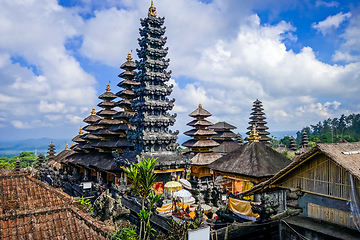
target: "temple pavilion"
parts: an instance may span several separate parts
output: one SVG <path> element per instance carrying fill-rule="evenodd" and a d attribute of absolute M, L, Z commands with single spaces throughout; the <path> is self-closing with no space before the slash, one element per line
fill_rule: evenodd
<path fill-rule="evenodd" d="M 218 146 L 213 148 L 212 151 L 215 152 L 225 154 L 234 150 L 240 146 L 236 140 L 232 140 L 237 138 L 237 134 L 236 134 L 230 130 L 236 129 L 236 127 L 228 123 L 224 122 L 220 122 L 208 127 L 208 128 L 216 132 L 216 135 L 212 136 L 211 140 L 212 139 L 214 140 L 221 145 Z"/>
<path fill-rule="evenodd" d="M 220 145 L 220 144 L 209 138 L 216 135 L 216 132 L 207 127 L 214 125 L 210 121 L 206 120 L 207 117 L 211 116 L 211 113 L 204 109 L 200 103 L 198 108 L 188 115 L 196 119 L 186 124 L 194 128 L 188 131 L 184 132 L 184 134 L 193 138 L 183 143 L 182 145 L 189 148 L 196 155 L 191 158 L 191 176 L 194 176 L 198 178 L 207 177 L 212 177 L 212 173 L 210 171 L 207 167 L 207 165 L 213 162 L 222 156 L 216 152 L 212 152 L 211 149 Z"/>
<path fill-rule="evenodd" d="M 214 178 L 221 176 L 231 180 L 226 186 L 228 192 L 237 193 L 250 189 L 252 186 L 268 179 L 275 175 L 279 171 L 291 163 L 291 160 L 268 146 L 259 140 L 262 138 L 258 134 L 254 124 L 253 127 L 248 138 L 249 142 L 243 145 L 208 165 L 208 168 L 214 171 Z"/>

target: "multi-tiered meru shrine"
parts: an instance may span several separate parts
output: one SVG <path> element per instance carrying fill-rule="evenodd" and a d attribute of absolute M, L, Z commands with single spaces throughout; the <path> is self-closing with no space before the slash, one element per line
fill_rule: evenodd
<path fill-rule="evenodd" d="M 178 131 L 172 132 L 168 127 L 174 125 L 176 116 L 168 114 L 173 108 L 175 99 L 169 99 L 173 85 L 166 85 L 171 76 L 171 71 L 167 71 L 170 62 L 166 57 L 168 48 L 164 47 L 166 42 L 164 22 L 164 18 L 158 17 L 153 3 L 149 9 L 148 18 L 140 19 L 141 23 L 139 45 L 141 49 L 137 49 L 137 54 L 140 60 L 134 62 L 130 53 L 120 68 L 125 71 L 118 75 L 122 80 L 118 85 L 122 89 L 115 94 L 111 92 L 110 85 L 107 85 L 105 93 L 101 94 L 98 98 L 103 101 L 97 105 L 103 109 L 95 114 L 94 109 L 90 116 L 83 120 L 89 125 L 83 128 L 87 133 L 83 134 L 82 129 L 73 140 L 77 143 L 65 157 L 57 160 L 63 163 L 68 173 L 72 173 L 74 182 L 89 181 L 114 184 L 125 181 L 124 168 L 144 158 L 157 158 L 157 164 L 155 170 L 158 174 L 157 193 L 163 192 L 163 185 L 174 177 L 185 175 L 191 161 L 177 149 L 177 139 Z M 114 107 L 121 107 L 122 111 L 116 111 Z M 116 100 L 117 96 L 121 100 Z"/>

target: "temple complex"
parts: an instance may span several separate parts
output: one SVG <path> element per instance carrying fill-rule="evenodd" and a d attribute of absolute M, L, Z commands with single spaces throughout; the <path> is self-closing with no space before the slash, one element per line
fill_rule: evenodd
<path fill-rule="evenodd" d="M 230 131 L 237 128 L 236 127 L 232 125 L 225 122 L 219 122 L 209 127 L 208 128 L 215 131 L 216 133 L 211 139 L 215 140 L 215 141 L 221 145 L 218 146 L 213 148 L 212 151 L 215 152 L 225 154 L 234 150 L 239 147 L 239 145 L 237 141 L 232 139 L 236 139 L 240 136 Z"/>
<path fill-rule="evenodd" d="M 5 193 L 0 198 L 0 239 L 5 228 L 6 237 L 40 239 L 39 235 L 51 238 L 86 239 L 104 239 L 109 236 L 109 225 L 121 226 L 118 221 L 124 217 L 136 226 L 140 225 L 140 217 L 144 206 L 150 211 L 148 220 L 159 234 L 173 231 L 172 218 L 188 221 L 184 226 L 199 220 L 213 226 L 211 233 L 222 234 L 215 228 L 223 226 L 223 239 L 240 239 L 271 239 L 278 239 L 277 235 L 289 236 L 289 225 L 284 224 L 284 219 L 293 219 L 292 225 L 300 227 L 303 233 L 312 228 L 311 224 L 321 225 L 321 222 L 314 222 L 311 218 L 328 221 L 329 212 L 337 213 L 337 218 L 329 221 L 347 228 L 356 229 L 351 221 L 353 210 L 352 195 L 360 189 L 359 144 L 318 145 L 312 149 L 308 148 L 309 142 L 306 132 L 302 133 L 301 148 L 297 150 L 294 138 L 290 137 L 290 149 L 280 144 L 276 151 L 268 146 L 270 139 L 262 102 L 257 99 L 253 104 L 248 130 L 248 142 L 244 144 L 241 134 L 232 132 L 236 127 L 224 121 L 214 124 L 206 119 L 213 115 L 199 104 L 197 109 L 188 115 L 194 119 L 186 124 L 193 128 L 183 133 L 191 138 L 182 144 L 185 148 L 179 151 L 177 141 L 178 130 L 174 132 L 169 129 L 176 122 L 176 114 L 168 113 L 173 109 L 175 100 L 170 98 L 173 86 L 167 84 L 171 76 L 167 54 L 164 19 L 158 15 L 152 2 L 147 17 L 140 20 L 141 26 L 137 52 L 138 60 L 134 61 L 130 51 L 127 55 L 126 60 L 120 67 L 123 71 L 117 76 L 122 79 L 117 85 L 121 90 L 111 93 L 110 82 L 106 85 L 105 92 L 100 95 L 99 112 L 92 108 L 91 114 L 83 120 L 86 124 L 72 140 L 77 145 L 69 146 L 55 156 L 55 147 L 53 143 L 49 144 L 47 162 L 41 153 L 38 157 L 38 165 L 32 173 L 20 169 L 20 160 L 16 161 L 14 174 L 8 179 L 0 175 L 0 189 Z M 153 196 L 144 198 L 142 204 L 139 197 L 142 193 L 131 191 L 131 177 L 123 170 L 148 158 L 156 159 L 154 182 L 146 186 Z M 23 225 L 20 219 L 31 216 L 33 222 L 26 225 L 31 225 L 33 233 L 20 234 Z M 310 223 L 304 227 L 293 218 L 287 218 L 294 212 Z M 295 151 L 299 155 L 290 160 L 280 152 Z M 73 201 L 86 199 L 92 202 L 87 208 Z M 51 220 L 48 226 L 42 215 Z M 217 219 L 211 217 L 211 212 L 217 214 Z M 30 189 L 30 198 L 24 195 Z M 329 179 L 338 176 L 342 179 Z M 259 224 L 254 220 L 267 223 Z M 147 185 L 141 183 L 134 186 Z M 204 220 L 205 212 L 208 219 Z M 333 176 L 331 172 L 339 173 Z"/>
<path fill-rule="evenodd" d="M 209 138 L 218 134 L 208 128 L 214 124 L 204 118 L 206 118 L 212 115 L 208 111 L 203 108 L 201 104 L 199 104 L 198 108 L 188 115 L 196 119 L 186 124 L 188 125 L 195 128 L 194 129 L 184 132 L 184 134 L 193 138 L 183 143 L 182 145 L 189 148 L 196 155 L 191 158 L 191 175 L 198 178 L 207 177 L 211 177 L 212 175 L 207 167 L 207 165 L 211 163 L 217 159 L 221 157 L 221 155 L 215 152 L 212 152 L 211 149 L 220 145 L 220 144 Z"/>
<path fill-rule="evenodd" d="M 258 100 L 254 101 L 251 116 L 249 119 L 252 120 L 249 122 L 250 126 L 246 129 L 251 130 L 252 130 L 253 125 L 255 124 L 257 130 L 260 137 L 261 137 L 260 140 L 262 142 L 267 142 L 271 140 L 271 138 L 267 136 L 267 135 L 271 134 L 267 131 L 268 127 L 264 125 L 268 123 L 265 121 L 266 117 L 264 115 L 266 114 L 262 111 L 265 110 L 261 107 L 263 106 L 261 101 L 257 99 Z M 250 131 L 249 131 L 245 134 L 250 135 Z"/>

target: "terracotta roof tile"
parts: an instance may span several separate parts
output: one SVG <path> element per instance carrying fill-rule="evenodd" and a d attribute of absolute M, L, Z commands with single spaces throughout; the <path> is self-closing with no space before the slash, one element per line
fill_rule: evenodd
<path fill-rule="evenodd" d="M 12 174 L 14 175 L 0 176 L 0 211 L 0 239 L 81 239 L 105 239 L 106 232 L 112 229 L 107 227 L 88 216 L 76 207 L 72 205 L 72 198 L 69 196 L 43 183 L 24 174 Z M 9 201 L 15 202 L 18 201 L 18 205 L 10 205 Z M 9 209 L 14 208 L 11 213 Z"/>

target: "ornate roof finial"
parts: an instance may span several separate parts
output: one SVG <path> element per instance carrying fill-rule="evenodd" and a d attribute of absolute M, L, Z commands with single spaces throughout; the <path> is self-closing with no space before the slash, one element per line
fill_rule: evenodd
<path fill-rule="evenodd" d="M 262 137 L 258 136 L 258 132 L 257 132 L 255 124 L 253 124 L 253 127 L 251 131 L 250 132 L 250 136 L 248 138 L 249 142 L 259 142 L 259 139 Z"/>
<path fill-rule="evenodd" d="M 92 108 L 91 115 L 95 115 L 95 108 Z"/>
<path fill-rule="evenodd" d="M 80 126 L 79 135 L 83 135 L 83 132 L 81 127 Z"/>
<path fill-rule="evenodd" d="M 106 92 L 110 92 L 111 88 L 110 90 L 110 84 L 108 82 L 106 89 L 105 88 Z"/>
<path fill-rule="evenodd" d="M 200 102 L 198 108 L 202 108 L 202 104 Z"/>
<path fill-rule="evenodd" d="M 153 1 L 151 1 L 151 7 L 149 9 L 148 16 L 152 16 L 156 17 L 157 16 L 157 12 L 156 9 L 153 4 Z"/>
<path fill-rule="evenodd" d="M 72 143 L 72 147 L 76 146 L 74 145 L 76 144 Z"/>
<path fill-rule="evenodd" d="M 128 61 L 132 61 L 133 59 L 131 55 L 131 53 L 130 51 L 127 55 L 126 61 L 127 60 Z"/>
<path fill-rule="evenodd" d="M 69 148 L 68 144 L 66 144 L 65 149 L 65 150 L 69 150 Z"/>

